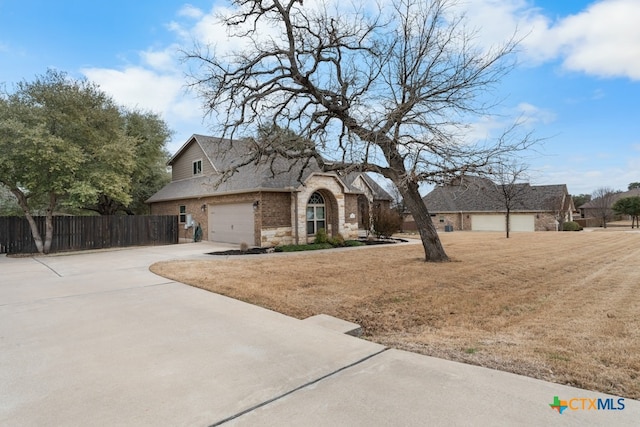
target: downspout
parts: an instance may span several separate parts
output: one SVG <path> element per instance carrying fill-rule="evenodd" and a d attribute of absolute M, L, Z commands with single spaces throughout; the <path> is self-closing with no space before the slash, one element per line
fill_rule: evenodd
<path fill-rule="evenodd" d="M 299 221 L 298 216 L 298 201 L 297 192 L 293 191 L 295 192 L 292 192 L 292 196 L 294 199 L 294 210 L 295 238 L 295 244 L 299 246 L 299 230 L 298 226 Z"/>
<path fill-rule="evenodd" d="M 464 215 L 462 211 L 459 211 L 460 215 L 461 222 L 460 220 L 461 226 L 461 231 L 464 231 Z"/>

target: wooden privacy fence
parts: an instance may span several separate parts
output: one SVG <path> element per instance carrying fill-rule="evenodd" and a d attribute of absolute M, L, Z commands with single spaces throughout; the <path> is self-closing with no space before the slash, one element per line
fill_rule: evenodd
<path fill-rule="evenodd" d="M 117 247 L 178 244 L 178 216 L 54 216 L 53 221 L 53 235 L 51 253 L 58 252 L 110 248 Z M 0 253 L 14 254 L 25 253 L 38 253 L 27 219 L 22 217 L 0 217 Z M 45 217 L 34 217 L 43 239 L 45 238 Z"/>

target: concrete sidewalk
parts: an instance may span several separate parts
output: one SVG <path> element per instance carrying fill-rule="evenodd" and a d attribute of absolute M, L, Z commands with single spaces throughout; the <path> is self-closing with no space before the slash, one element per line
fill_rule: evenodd
<path fill-rule="evenodd" d="M 639 425 L 640 403 L 506 373 L 390 349 L 333 330 L 155 276 L 147 270 L 149 265 L 160 260 L 205 258 L 217 263 L 225 261 L 202 254 L 227 247 L 205 243 L 29 258 L 0 258 L 0 426 L 83 425 L 166 426 L 257 425 L 325 426 L 346 425 Z M 572 410 L 599 398 L 608 408 L 624 406 L 622 410 Z M 555 396 L 571 405 L 561 415 L 549 407 Z"/>

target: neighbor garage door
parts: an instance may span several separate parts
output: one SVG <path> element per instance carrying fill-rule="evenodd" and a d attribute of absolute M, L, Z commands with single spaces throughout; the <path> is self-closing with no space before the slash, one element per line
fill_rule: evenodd
<path fill-rule="evenodd" d="M 535 231 L 535 218 L 533 214 L 514 214 L 510 216 L 510 230 L 517 232 L 531 232 Z"/>
<path fill-rule="evenodd" d="M 233 243 L 239 244 L 244 242 L 250 245 L 255 245 L 254 230 L 254 213 L 252 203 L 239 203 L 237 204 L 213 205 L 208 205 L 209 219 L 209 240 L 218 242 Z"/>
<path fill-rule="evenodd" d="M 505 231 L 505 219 L 504 215 L 472 215 L 471 218 L 472 223 L 471 223 L 473 231 Z"/>
<path fill-rule="evenodd" d="M 471 218 L 473 231 L 505 231 L 506 223 L 505 215 L 472 215 Z M 533 214 L 512 214 L 510 217 L 511 231 L 520 232 L 525 231 L 529 232 L 535 230 L 535 219 Z"/>

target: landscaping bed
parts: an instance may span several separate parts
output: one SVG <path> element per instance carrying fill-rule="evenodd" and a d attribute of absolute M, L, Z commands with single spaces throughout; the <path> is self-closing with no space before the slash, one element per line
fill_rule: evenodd
<path fill-rule="evenodd" d="M 328 249 L 332 249 L 342 247 L 352 247 L 370 245 L 393 244 L 408 241 L 403 239 L 390 238 L 388 239 L 370 239 L 348 240 L 344 241 L 342 244 L 336 245 L 327 242 L 325 243 L 318 243 L 298 245 L 287 245 L 265 248 L 249 248 L 245 250 L 238 249 L 212 252 L 206 254 L 211 255 L 227 256 L 232 255 L 253 255 L 271 253 L 278 253 L 295 252 Z"/>

